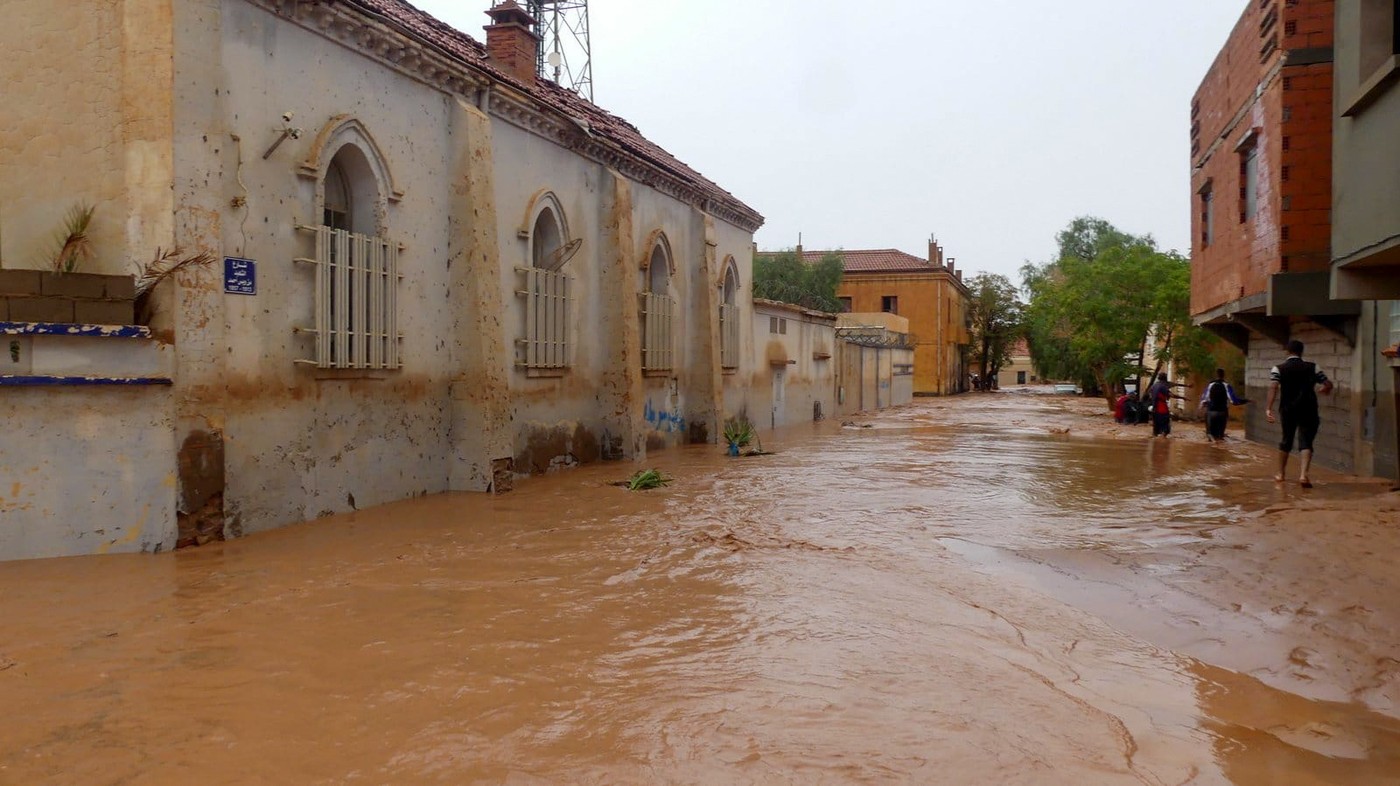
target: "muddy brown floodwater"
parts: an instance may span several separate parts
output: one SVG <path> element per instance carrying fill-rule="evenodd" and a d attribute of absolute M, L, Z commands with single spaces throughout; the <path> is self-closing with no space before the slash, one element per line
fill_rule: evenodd
<path fill-rule="evenodd" d="M 1311 492 L 1270 482 L 1266 450 L 1240 442 L 1211 447 L 1186 423 L 1170 443 L 1110 425 L 1098 403 L 1013 392 L 922 402 L 859 420 L 860 428 L 831 422 L 795 428 L 765 440 L 777 455 L 727 460 L 711 445 L 669 452 L 650 463 L 677 478 L 667 490 L 633 494 L 611 485 L 636 467 L 609 463 L 522 482 L 507 496 L 456 495 L 420 499 L 173 554 L 0 563 L 0 784 L 655 783 L 1400 784 L 1400 579 L 1395 574 L 1400 506 L 1379 484 L 1319 472 Z"/>

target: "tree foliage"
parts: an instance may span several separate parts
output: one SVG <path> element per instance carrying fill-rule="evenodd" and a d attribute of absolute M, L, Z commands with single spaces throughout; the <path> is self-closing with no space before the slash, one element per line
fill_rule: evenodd
<path fill-rule="evenodd" d="M 1010 361 L 1013 348 L 1022 334 L 1023 305 L 1020 300 L 1016 286 L 1004 276 L 997 274 L 980 274 L 969 279 L 967 286 L 970 293 L 971 345 L 971 360 L 979 370 L 979 376 L 984 379 L 995 376 L 1004 365 Z"/>
<path fill-rule="evenodd" d="M 842 279 L 844 263 L 840 252 L 830 252 L 815 264 L 806 264 L 792 249 L 755 256 L 753 267 L 753 293 L 755 297 L 795 304 L 808 308 L 834 313 L 842 310 L 836 291 Z"/>
<path fill-rule="evenodd" d="M 1111 400 L 1116 383 L 1129 376 L 1158 372 L 1163 364 L 1174 361 L 1182 371 L 1207 373 L 1213 368 L 1211 354 L 1214 339 L 1191 322 L 1189 310 L 1190 261 L 1173 251 L 1160 251 L 1151 236 L 1136 236 L 1123 232 L 1101 218 L 1080 217 L 1057 236 L 1058 258 L 1042 266 L 1028 264 L 1022 268 L 1023 284 L 1029 296 L 1025 323 L 1034 363 L 1041 376 L 1054 379 L 1071 379 L 1098 390 Z"/>

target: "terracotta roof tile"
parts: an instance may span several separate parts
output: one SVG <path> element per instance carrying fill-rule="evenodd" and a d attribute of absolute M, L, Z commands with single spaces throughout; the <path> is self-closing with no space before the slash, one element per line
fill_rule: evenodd
<path fill-rule="evenodd" d="M 528 86 L 489 64 L 484 44 L 402 0 L 338 0 L 378 18 L 414 38 L 475 69 L 485 72 L 527 94 L 546 106 L 575 119 L 585 121 L 589 134 L 602 138 L 721 204 L 749 219 L 755 227 L 764 223 L 761 215 L 727 191 L 643 136 L 635 126 L 595 105 L 582 97 L 542 78 L 533 86 Z"/>
<path fill-rule="evenodd" d="M 892 272 L 933 271 L 939 269 L 926 260 L 895 249 L 876 249 L 874 250 L 842 250 L 838 252 L 843 256 L 845 271 L 850 272 Z M 816 263 L 832 251 L 803 251 L 804 262 Z"/>

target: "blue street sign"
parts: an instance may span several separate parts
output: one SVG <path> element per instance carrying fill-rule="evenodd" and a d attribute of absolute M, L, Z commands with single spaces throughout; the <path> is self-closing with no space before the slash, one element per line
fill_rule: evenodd
<path fill-rule="evenodd" d="M 257 294 L 256 283 L 256 264 L 254 260 L 227 256 L 224 260 L 224 292 L 233 294 L 252 295 Z"/>

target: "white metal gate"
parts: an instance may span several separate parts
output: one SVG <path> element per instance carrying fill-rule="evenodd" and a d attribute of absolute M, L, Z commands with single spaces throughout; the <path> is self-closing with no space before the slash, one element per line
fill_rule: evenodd
<path fill-rule="evenodd" d="M 673 330 L 675 306 L 675 300 L 668 296 L 651 293 L 641 293 L 639 297 L 642 314 L 643 327 L 642 344 L 642 368 L 647 371 L 658 371 L 671 370 L 674 366 L 674 348 Z"/>
<path fill-rule="evenodd" d="M 738 306 L 733 304 L 720 304 L 721 361 L 721 366 L 725 369 L 736 369 L 739 365 L 738 358 L 739 336 L 739 313 Z"/>
<path fill-rule="evenodd" d="M 297 329 L 315 335 L 315 359 L 309 362 L 320 368 L 349 369 L 397 369 L 401 367 L 397 321 L 398 245 L 384 238 L 353 233 L 324 226 L 302 226 L 298 229 L 313 232 L 315 244 L 314 258 L 300 258 L 295 261 L 315 265 L 314 302 L 314 327 Z"/>
<path fill-rule="evenodd" d="M 517 292 L 525 301 L 525 337 L 517 342 L 520 349 L 517 359 L 517 365 L 538 369 L 563 369 L 569 366 L 569 347 L 568 334 L 572 284 L 570 275 L 534 267 L 517 269 L 524 277 L 525 288 Z"/>

